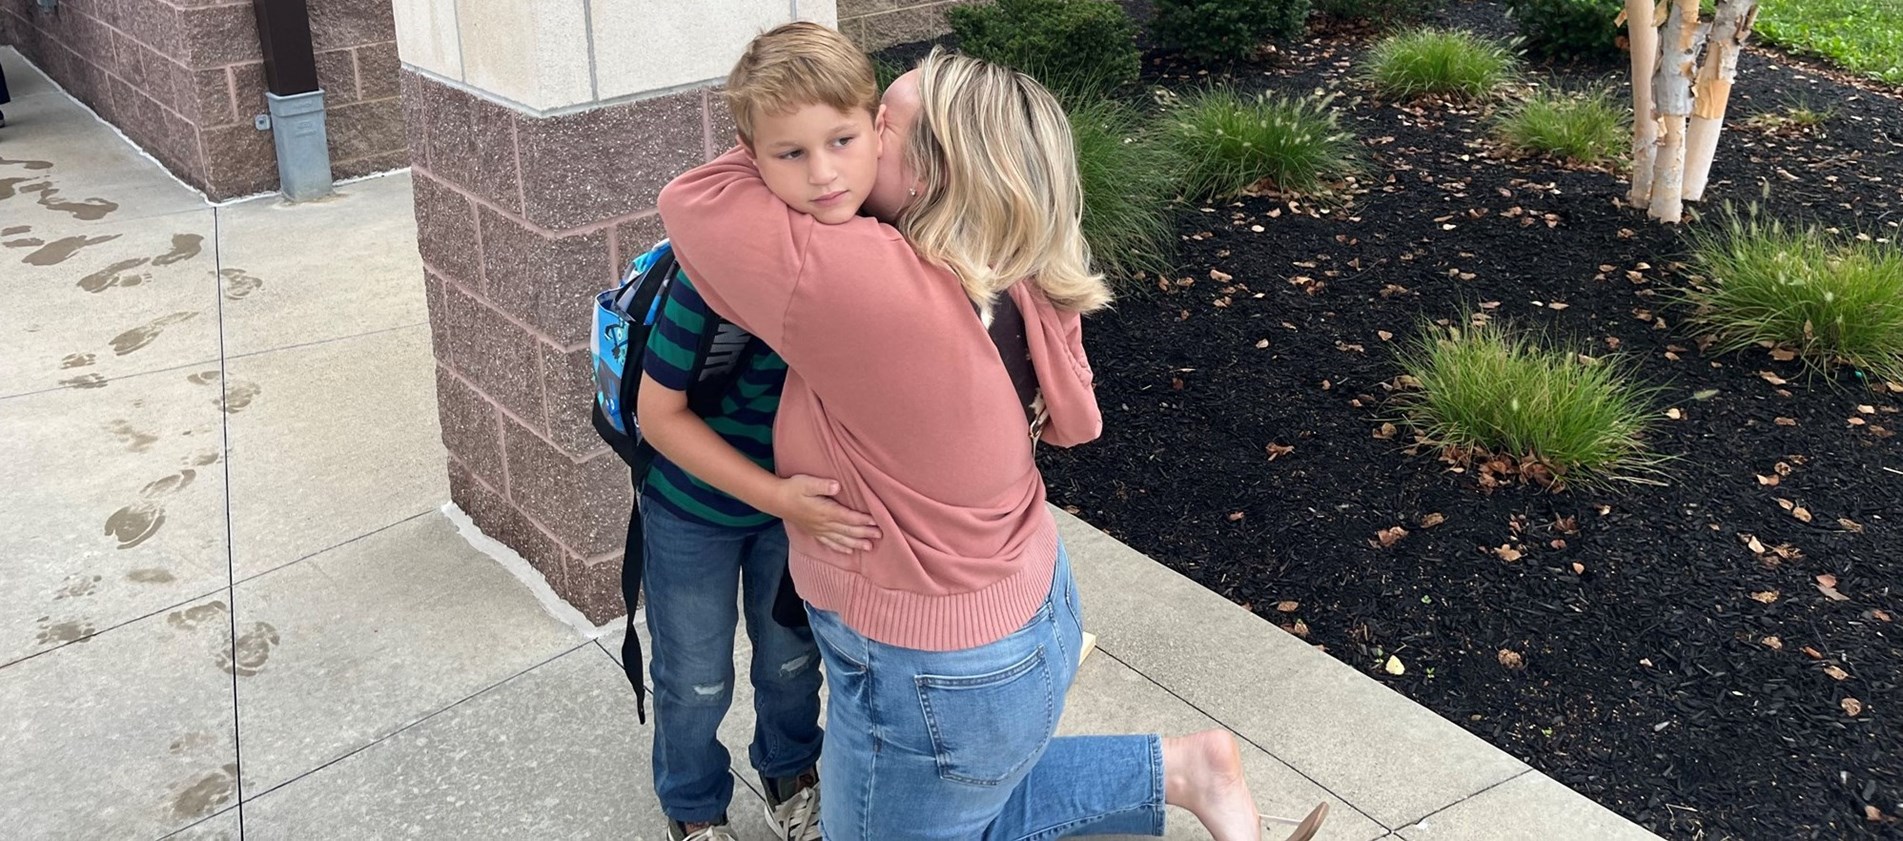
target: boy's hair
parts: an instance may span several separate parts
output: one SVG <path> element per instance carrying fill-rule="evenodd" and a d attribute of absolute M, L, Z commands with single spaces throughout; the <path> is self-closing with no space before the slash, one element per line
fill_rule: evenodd
<path fill-rule="evenodd" d="M 753 146 L 755 120 L 762 115 L 789 113 L 808 105 L 825 104 L 845 113 L 860 107 L 876 115 L 880 94 L 872 64 L 866 54 L 842 34 L 813 22 L 797 21 L 777 27 L 752 39 L 730 73 L 724 94 L 743 144 Z"/>

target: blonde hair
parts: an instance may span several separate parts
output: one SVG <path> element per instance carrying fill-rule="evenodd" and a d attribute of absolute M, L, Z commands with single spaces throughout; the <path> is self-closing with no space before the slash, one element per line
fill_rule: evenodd
<path fill-rule="evenodd" d="M 956 273 L 970 298 L 988 315 L 995 296 L 1019 280 L 1028 278 L 1058 309 L 1088 313 L 1106 307 L 1113 298 L 1101 275 L 1090 271 L 1090 251 L 1080 229 L 1083 198 L 1068 119 L 1054 97 L 1031 77 L 988 62 L 934 48 L 918 66 L 921 106 L 904 153 L 921 183 L 917 197 L 901 212 L 897 226 L 921 256 Z"/>
<path fill-rule="evenodd" d="M 880 94 L 873 67 L 867 55 L 842 34 L 813 22 L 795 21 L 775 28 L 752 39 L 729 74 L 724 95 L 742 141 L 752 147 L 755 121 L 762 115 L 784 114 L 809 105 L 826 104 L 844 113 L 859 107 L 876 116 Z"/>

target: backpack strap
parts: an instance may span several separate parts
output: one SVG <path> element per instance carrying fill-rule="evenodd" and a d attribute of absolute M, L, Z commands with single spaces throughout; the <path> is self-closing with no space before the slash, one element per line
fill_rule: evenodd
<path fill-rule="evenodd" d="M 645 724 L 646 688 L 644 682 L 644 666 L 643 651 L 635 628 L 635 616 L 645 569 L 644 536 L 640 509 L 641 487 L 646 473 L 645 469 L 632 474 L 634 491 L 625 544 L 621 583 L 627 614 L 625 634 L 622 650 L 623 667 L 637 697 L 637 716 L 640 723 Z"/>
<path fill-rule="evenodd" d="M 1000 356 L 1020 404 L 1025 409 L 1027 423 L 1034 439 L 1041 430 L 1043 421 L 1038 381 L 1028 342 L 1028 330 L 1021 311 L 1009 293 L 998 295 L 992 311 L 992 321 L 987 327 L 987 332 Z M 974 312 L 982 313 L 974 302 Z"/>

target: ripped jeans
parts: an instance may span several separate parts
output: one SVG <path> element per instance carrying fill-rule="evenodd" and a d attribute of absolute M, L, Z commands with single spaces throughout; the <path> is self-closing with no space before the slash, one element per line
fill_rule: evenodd
<path fill-rule="evenodd" d="M 729 753 L 716 734 L 733 698 L 737 601 L 743 605 L 752 654 L 750 674 L 756 722 L 749 754 L 753 769 L 769 777 L 790 778 L 814 766 L 821 752 L 820 703 L 820 658 L 809 628 L 790 629 L 773 620 L 772 610 L 787 563 L 787 539 L 782 526 L 755 533 L 691 522 L 659 505 L 643 499 L 646 623 L 651 637 L 649 666 L 655 705 L 653 772 L 656 792 L 667 817 L 687 823 L 712 821 L 726 812 L 733 790 Z"/>

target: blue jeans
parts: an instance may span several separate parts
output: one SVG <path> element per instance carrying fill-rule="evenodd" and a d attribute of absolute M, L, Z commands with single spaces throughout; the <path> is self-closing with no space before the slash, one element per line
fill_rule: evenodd
<path fill-rule="evenodd" d="M 712 821 L 725 813 L 733 792 L 729 753 L 717 738 L 717 730 L 732 702 L 737 601 L 742 602 L 753 653 L 750 678 L 754 690 L 755 730 L 749 753 L 753 768 L 767 777 L 793 777 L 813 767 L 821 752 L 819 656 L 809 629 L 789 629 L 772 619 L 772 607 L 787 565 L 787 538 L 781 525 L 756 533 L 695 523 L 646 500 L 639 508 L 644 527 L 646 619 L 652 642 L 649 663 L 656 713 L 652 760 L 656 793 L 668 818 L 688 823 Z"/>
<path fill-rule="evenodd" d="M 1160 736 L 1053 737 L 1082 646 L 1079 599 L 1067 555 L 1060 547 L 1051 594 L 1024 627 L 997 642 L 948 653 L 918 651 L 878 643 L 848 628 L 835 613 L 808 608 L 829 681 L 828 735 L 822 759 L 821 825 L 828 841 L 894 841 L 916 839 L 1019 841 L 1094 834 L 1163 835 L 1165 811 Z"/>

